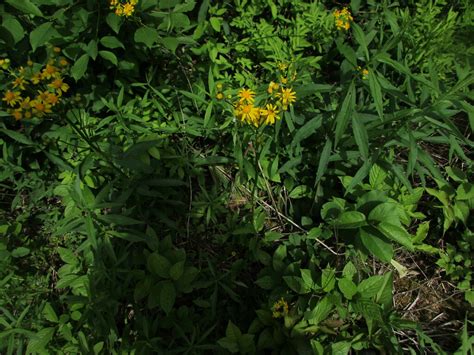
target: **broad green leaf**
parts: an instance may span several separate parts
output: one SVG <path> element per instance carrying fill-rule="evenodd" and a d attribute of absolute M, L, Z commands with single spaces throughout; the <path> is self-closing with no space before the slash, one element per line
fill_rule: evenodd
<path fill-rule="evenodd" d="M 4 20 L 2 24 L 2 27 L 8 31 L 11 35 L 13 39 L 15 44 L 21 40 L 24 36 L 25 32 L 22 26 L 19 21 L 12 17 L 9 17 Z"/>
<path fill-rule="evenodd" d="M 394 254 L 392 245 L 388 242 L 379 237 L 376 233 L 377 231 L 370 228 L 361 228 L 359 231 L 359 236 L 364 247 L 373 255 L 382 261 L 389 263 L 393 257 Z"/>
<path fill-rule="evenodd" d="M 116 15 L 112 12 L 108 14 L 106 18 L 106 21 L 109 26 L 114 32 L 118 34 L 120 30 L 121 24 L 122 26 L 123 21 L 122 17 Z"/>
<path fill-rule="evenodd" d="M 119 64 L 118 63 L 117 56 L 116 58 L 115 54 L 109 51 L 99 51 L 99 55 L 103 58 L 109 61 L 115 65 Z"/>
<path fill-rule="evenodd" d="M 334 226 L 337 228 L 342 229 L 350 229 L 357 228 L 363 226 L 367 224 L 365 215 L 360 212 L 356 211 L 346 211 L 341 214 L 334 222 Z"/>
<path fill-rule="evenodd" d="M 384 277 L 379 275 L 375 275 L 361 281 L 357 287 L 359 294 L 364 298 L 370 298 L 375 297 L 380 290 L 384 282 Z"/>
<path fill-rule="evenodd" d="M 71 74 L 73 78 L 77 81 L 83 77 L 87 69 L 89 61 L 89 55 L 87 54 L 83 54 L 74 64 L 71 69 Z"/>
<path fill-rule="evenodd" d="M 310 292 L 310 288 L 308 288 L 302 278 L 295 276 L 283 276 L 283 279 L 290 289 L 299 294 L 305 294 L 309 292 Z"/>
<path fill-rule="evenodd" d="M 160 255 L 157 253 L 153 253 L 149 255 L 147 262 L 148 269 L 155 274 L 163 278 L 169 278 L 170 276 L 171 263 L 164 256 Z"/>
<path fill-rule="evenodd" d="M 351 280 L 347 278 L 343 278 L 338 281 L 338 286 L 340 290 L 346 299 L 351 300 L 353 296 L 357 293 L 357 285 Z"/>
<path fill-rule="evenodd" d="M 414 251 L 413 243 L 410 234 L 401 226 L 391 224 L 387 222 L 382 222 L 376 227 L 385 237 L 398 243 L 406 247 L 410 251 Z"/>
<path fill-rule="evenodd" d="M 183 275 L 184 269 L 185 261 L 180 261 L 175 264 L 169 269 L 169 272 L 171 279 L 176 280 L 177 280 Z"/>
<path fill-rule="evenodd" d="M 368 217 L 369 222 L 387 222 L 396 225 L 401 225 L 398 209 L 398 204 L 395 202 L 385 202 L 379 204 L 372 209 L 369 214 Z"/>
<path fill-rule="evenodd" d="M 321 282 L 321 287 L 322 287 L 324 291 L 329 292 L 333 290 L 335 286 L 336 283 L 335 270 L 330 268 L 327 268 L 322 271 Z"/>
<path fill-rule="evenodd" d="M 43 15 L 40 9 L 29 0 L 6 0 L 6 4 L 7 3 L 11 6 L 21 11 L 26 14 L 29 14 L 37 16 L 42 17 Z"/>
<path fill-rule="evenodd" d="M 49 328 L 44 328 L 40 330 L 29 340 L 26 351 L 27 354 L 34 353 L 44 353 L 46 345 L 51 341 L 55 332 L 55 327 L 47 327 Z"/>
<path fill-rule="evenodd" d="M 227 338 L 228 338 L 232 341 L 237 342 L 240 338 L 242 334 L 239 328 L 235 325 L 229 320 L 225 333 Z"/>
<path fill-rule="evenodd" d="M 2 132 L 11 138 L 18 142 L 22 144 L 29 145 L 35 145 L 36 143 L 31 140 L 21 133 L 15 131 L 2 128 L 0 128 L 0 132 Z"/>
<path fill-rule="evenodd" d="M 166 314 L 170 313 L 174 305 L 176 297 L 176 291 L 173 282 L 169 281 L 165 281 L 160 283 L 161 288 L 160 293 L 160 305 L 163 310 Z"/>
<path fill-rule="evenodd" d="M 45 319 L 49 321 L 54 323 L 58 323 L 59 321 L 58 317 L 56 314 L 56 313 L 50 303 L 48 303 L 50 302 L 46 303 L 43 309 L 42 313 Z"/>
<path fill-rule="evenodd" d="M 329 297 L 326 296 L 319 302 L 318 303 L 314 309 L 310 311 L 306 311 L 304 314 L 304 319 L 308 321 L 308 323 L 315 325 L 319 324 L 321 322 L 327 318 L 331 312 L 333 308 L 333 305 L 329 298 Z"/>
<path fill-rule="evenodd" d="M 300 128 L 299 128 L 294 136 L 294 137 L 291 144 L 294 146 L 298 145 L 300 142 L 307 138 L 316 133 L 317 129 L 322 126 L 322 116 L 316 116 L 307 122 Z"/>
<path fill-rule="evenodd" d="M 301 185 L 297 186 L 290 192 L 289 197 L 295 199 L 303 198 L 304 197 L 308 197 L 311 191 L 311 190 L 308 186 L 304 185 Z"/>
<path fill-rule="evenodd" d="M 143 43 L 149 48 L 151 48 L 156 41 L 158 40 L 159 36 L 158 32 L 156 29 L 149 27 L 141 27 L 136 30 L 136 31 L 134 35 L 134 39 L 136 43 Z"/>
<path fill-rule="evenodd" d="M 39 47 L 45 44 L 54 36 L 58 34 L 54 28 L 52 22 L 45 22 L 33 30 L 30 34 L 30 42 L 33 52 Z"/>
<path fill-rule="evenodd" d="M 30 249 L 25 247 L 19 247 L 14 249 L 13 249 L 11 253 L 11 256 L 15 258 L 20 258 L 25 256 L 29 254 L 30 253 Z"/>
<path fill-rule="evenodd" d="M 115 36 L 105 36 L 100 39 L 100 43 L 105 47 L 112 49 L 118 48 L 122 48 L 125 49 L 125 48 L 122 42 L 118 40 Z"/>
<path fill-rule="evenodd" d="M 351 25 L 352 30 L 353 28 L 354 37 L 355 39 L 362 48 L 365 54 L 367 62 L 368 61 L 369 61 L 370 56 L 369 56 L 367 40 L 365 34 L 361 28 L 357 23 L 353 22 Z"/>

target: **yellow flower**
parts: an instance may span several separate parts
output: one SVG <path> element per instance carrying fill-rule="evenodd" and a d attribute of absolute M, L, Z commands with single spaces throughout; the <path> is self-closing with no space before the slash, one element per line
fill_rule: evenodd
<path fill-rule="evenodd" d="M 343 10 L 339 10 L 339 9 L 334 12 L 335 22 L 336 27 L 339 31 L 343 29 L 347 31 L 350 27 L 350 22 L 353 21 L 353 18 L 350 11 L 346 8 L 341 9 Z"/>
<path fill-rule="evenodd" d="M 47 103 L 42 102 L 39 100 L 34 100 L 30 102 L 33 109 L 33 112 L 39 116 L 40 117 L 44 115 L 46 113 L 51 113 L 51 105 Z"/>
<path fill-rule="evenodd" d="M 363 80 L 367 80 L 368 79 L 369 71 L 367 69 L 363 69 L 361 72 L 362 74 L 362 78 Z"/>
<path fill-rule="evenodd" d="M 220 83 L 218 83 L 217 85 L 216 83 L 216 88 L 218 91 L 222 91 L 223 87 L 224 86 Z"/>
<path fill-rule="evenodd" d="M 238 94 L 240 104 L 245 102 L 248 103 L 252 103 L 254 102 L 254 98 L 255 92 L 249 89 L 241 89 Z"/>
<path fill-rule="evenodd" d="M 63 92 L 67 92 L 69 88 L 69 85 L 63 82 L 62 78 L 57 78 L 51 82 L 48 86 L 49 87 L 55 90 L 59 96 L 61 96 Z"/>
<path fill-rule="evenodd" d="M 61 52 L 61 48 L 59 47 L 54 47 L 53 50 L 55 53 L 60 53 Z"/>
<path fill-rule="evenodd" d="M 279 64 L 278 62 L 278 67 L 280 71 L 283 71 L 287 69 L 288 68 L 288 64 L 281 62 Z"/>
<path fill-rule="evenodd" d="M 31 118 L 32 114 L 30 111 L 25 111 L 24 113 L 24 117 L 28 119 Z"/>
<path fill-rule="evenodd" d="M 281 75 L 280 80 L 282 84 L 287 84 L 288 83 L 288 79 L 285 77 L 282 76 Z"/>
<path fill-rule="evenodd" d="M 130 4 L 135 5 L 138 3 L 138 0 L 130 0 Z"/>
<path fill-rule="evenodd" d="M 296 102 L 296 93 L 290 88 L 288 89 L 282 88 L 281 92 L 277 93 L 276 96 L 279 100 L 279 102 L 282 106 L 284 110 L 287 110 L 288 106 L 288 105 L 292 105 L 292 103 Z"/>
<path fill-rule="evenodd" d="M 43 79 L 49 79 L 56 76 L 58 72 L 58 69 L 53 65 L 47 64 L 45 70 L 44 68 L 41 75 Z"/>
<path fill-rule="evenodd" d="M 18 121 L 19 120 L 23 117 L 21 109 L 15 109 L 14 111 L 13 109 L 12 115 L 15 119 L 16 120 Z"/>
<path fill-rule="evenodd" d="M 288 304 L 282 297 L 281 299 L 274 303 L 273 307 L 272 308 L 273 313 L 272 311 L 273 318 L 279 318 L 288 315 L 288 308 L 289 310 Z"/>
<path fill-rule="evenodd" d="M 117 6 L 118 4 L 118 0 L 110 0 L 110 6 L 113 7 Z"/>
<path fill-rule="evenodd" d="M 36 98 L 35 103 L 36 101 L 40 101 L 44 102 L 47 101 L 49 96 L 49 92 L 47 91 L 40 91 L 38 90 L 39 95 Z"/>
<path fill-rule="evenodd" d="M 25 81 L 25 80 L 22 76 L 15 78 L 15 79 L 12 83 L 13 88 L 17 88 L 17 87 L 21 90 L 25 90 L 25 85 L 24 87 Z"/>
<path fill-rule="evenodd" d="M 279 112 L 276 105 L 268 104 L 267 104 L 265 109 L 261 111 L 262 119 L 264 116 L 264 120 L 263 122 L 268 125 L 272 125 L 275 123 L 276 119 L 277 119 L 281 118 L 278 116 Z"/>
<path fill-rule="evenodd" d="M 30 80 L 34 84 L 40 84 L 38 83 L 42 80 L 42 76 L 40 72 L 34 74 L 33 75 Z"/>
<path fill-rule="evenodd" d="M 278 90 L 279 86 L 278 84 L 272 81 L 271 81 L 268 86 L 267 91 L 270 94 L 272 94 L 274 90 Z"/>
<path fill-rule="evenodd" d="M 30 108 L 31 107 L 30 104 L 30 98 L 29 96 L 25 98 L 21 101 L 20 106 L 21 109 L 26 110 Z"/>
<path fill-rule="evenodd" d="M 238 105 L 235 112 L 237 117 L 243 122 L 245 122 L 249 124 L 252 124 L 258 127 L 258 126 L 260 122 L 260 110 L 258 107 L 254 107 L 253 104 L 249 103 L 250 104 Z"/>
<path fill-rule="evenodd" d="M 134 11 L 134 5 L 130 3 L 126 2 L 124 6 L 123 4 L 123 15 L 128 17 L 132 15 Z"/>
<path fill-rule="evenodd" d="M 216 96 L 217 99 L 220 100 L 224 99 L 224 96 L 220 91 Z"/>
<path fill-rule="evenodd" d="M 9 105 L 12 107 L 18 102 L 21 100 L 20 93 L 18 92 L 13 92 L 9 90 L 7 91 L 6 91 L 2 100 L 3 101 L 4 101 Z"/>
<path fill-rule="evenodd" d="M 54 106 L 59 102 L 59 98 L 56 94 L 52 93 L 49 93 L 48 97 L 46 101 L 48 103 Z"/>
<path fill-rule="evenodd" d="M 27 61 L 27 65 L 31 67 L 31 65 L 32 67 L 34 63 L 32 62 L 34 61 L 29 60 Z"/>
<path fill-rule="evenodd" d="M 115 9 L 115 14 L 119 16 L 123 16 L 123 6 L 120 4 L 119 3 Z"/>
<path fill-rule="evenodd" d="M 0 59 L 0 68 L 5 70 L 8 69 L 10 62 L 11 61 L 7 58 L 3 59 Z"/>

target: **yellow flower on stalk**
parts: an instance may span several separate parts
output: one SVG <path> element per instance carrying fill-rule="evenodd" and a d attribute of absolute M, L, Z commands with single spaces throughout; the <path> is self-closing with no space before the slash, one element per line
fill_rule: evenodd
<path fill-rule="evenodd" d="M 61 58 L 59 62 L 60 65 L 64 67 L 68 65 L 69 65 L 69 63 L 65 58 Z"/>
<path fill-rule="evenodd" d="M 40 117 L 44 115 L 46 113 L 51 113 L 51 105 L 47 103 L 43 102 L 42 102 L 39 100 L 34 100 L 30 102 L 33 109 L 33 112 L 39 116 Z"/>
<path fill-rule="evenodd" d="M 24 78 L 21 76 L 20 76 L 16 78 L 15 79 L 12 83 L 13 88 L 19 88 L 21 90 L 25 90 L 25 86 L 24 86 L 26 82 Z"/>
<path fill-rule="evenodd" d="M 49 87 L 55 90 L 58 95 L 61 96 L 63 92 L 67 92 L 69 88 L 69 85 L 63 82 L 62 78 L 57 78 L 51 82 L 48 86 Z"/>
<path fill-rule="evenodd" d="M 49 93 L 48 97 L 45 102 L 54 106 L 59 102 L 59 98 L 56 94 L 52 93 Z"/>
<path fill-rule="evenodd" d="M 288 311 L 289 309 L 288 304 L 282 297 L 281 299 L 274 303 L 274 304 L 272 308 L 272 314 L 273 318 L 279 318 L 288 315 Z"/>
<path fill-rule="evenodd" d="M 288 83 L 288 79 L 285 77 L 281 76 L 280 79 L 281 83 L 285 85 L 286 84 Z"/>
<path fill-rule="evenodd" d="M 339 31 L 343 29 L 347 31 L 350 27 L 350 22 L 353 21 L 353 18 L 350 11 L 346 8 L 344 8 L 341 10 L 338 9 L 334 11 L 335 23 L 336 27 Z"/>
<path fill-rule="evenodd" d="M 61 48 L 59 47 L 54 47 L 53 50 L 55 53 L 60 53 L 61 52 Z"/>
<path fill-rule="evenodd" d="M 250 104 L 237 105 L 235 112 L 236 116 L 243 122 L 245 122 L 249 124 L 252 124 L 258 127 L 258 126 L 260 122 L 260 110 L 258 107 L 254 107 L 253 104 L 249 103 Z"/>
<path fill-rule="evenodd" d="M 218 100 L 222 100 L 224 99 L 224 95 L 220 92 L 218 94 L 217 92 L 216 99 Z"/>
<path fill-rule="evenodd" d="M 41 76 L 44 79 L 49 79 L 56 76 L 58 72 L 58 69 L 53 65 L 47 64 L 45 69 L 43 69 Z"/>
<path fill-rule="evenodd" d="M 34 62 L 33 64 L 33 61 L 29 60 L 28 59 L 27 64 L 29 67 L 33 66 Z"/>
<path fill-rule="evenodd" d="M 38 95 L 34 101 L 40 101 L 44 102 L 48 100 L 49 94 L 49 92 L 47 91 L 42 91 L 38 90 L 39 95 Z"/>
<path fill-rule="evenodd" d="M 123 15 L 128 17 L 132 15 L 134 11 L 134 5 L 128 2 L 123 5 Z"/>
<path fill-rule="evenodd" d="M 3 59 L 0 59 L 0 68 L 5 70 L 8 69 L 10 62 L 11 61 L 7 58 Z"/>
<path fill-rule="evenodd" d="M 280 85 L 276 83 L 272 81 L 271 81 L 268 86 L 267 91 L 270 94 L 272 94 L 274 90 L 278 90 L 279 86 Z"/>
<path fill-rule="evenodd" d="M 39 84 L 42 79 L 42 76 L 40 72 L 34 74 L 33 75 L 30 80 L 34 85 Z"/>
<path fill-rule="evenodd" d="M 20 120 L 23 116 L 21 109 L 16 109 L 11 112 L 12 115 L 17 121 Z"/>
<path fill-rule="evenodd" d="M 261 115 L 264 123 L 268 125 L 272 125 L 275 123 L 276 119 L 279 119 L 279 111 L 276 105 L 268 104 L 267 104 L 264 110 L 261 111 Z"/>
<path fill-rule="evenodd" d="M 120 4 L 118 4 L 115 9 L 115 14 L 118 16 L 122 16 L 123 14 L 123 6 Z"/>
<path fill-rule="evenodd" d="M 21 92 L 14 92 L 10 90 L 7 90 L 5 93 L 3 99 L 2 97 L 2 101 L 5 101 L 8 105 L 12 107 L 18 102 L 21 100 L 20 93 Z"/>
<path fill-rule="evenodd" d="M 290 88 L 288 89 L 282 88 L 281 92 L 277 93 L 276 96 L 279 100 L 279 103 L 283 106 L 283 110 L 287 110 L 288 106 L 293 104 L 296 100 L 296 93 Z"/>
<path fill-rule="evenodd" d="M 24 110 L 26 110 L 30 108 L 31 107 L 30 102 L 30 98 L 28 95 L 27 97 L 23 99 L 20 103 L 20 108 Z"/>
<path fill-rule="evenodd" d="M 242 89 L 238 92 L 239 102 L 242 103 L 249 103 L 249 104 L 254 102 L 254 98 L 255 92 L 249 89 Z"/>
<path fill-rule="evenodd" d="M 218 91 L 222 91 L 223 87 L 224 86 L 220 83 L 218 83 L 217 85 L 216 83 L 216 88 Z"/>
<path fill-rule="evenodd" d="M 30 111 L 25 111 L 24 113 L 24 117 L 28 119 L 31 118 L 32 114 Z"/>
<path fill-rule="evenodd" d="M 363 80 L 367 80 L 368 79 L 369 71 L 367 69 L 363 69 L 361 73 L 362 73 L 362 78 Z"/>
<path fill-rule="evenodd" d="M 110 0 L 110 6 L 113 7 L 117 6 L 118 4 L 118 0 Z"/>

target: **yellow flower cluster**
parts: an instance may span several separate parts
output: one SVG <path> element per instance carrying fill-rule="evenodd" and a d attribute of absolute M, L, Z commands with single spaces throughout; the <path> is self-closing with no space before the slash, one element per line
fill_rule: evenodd
<path fill-rule="evenodd" d="M 273 318 L 280 318 L 285 316 L 288 315 L 288 308 L 289 310 L 288 304 L 282 297 L 281 299 L 274 303 L 273 307 L 272 308 L 272 314 Z"/>
<path fill-rule="evenodd" d="M 349 30 L 350 26 L 350 22 L 354 20 L 353 19 L 351 12 L 346 8 L 344 8 L 341 10 L 338 9 L 334 11 L 335 23 L 337 29 L 340 30 Z"/>
<path fill-rule="evenodd" d="M 364 68 L 363 70 L 360 65 L 359 67 L 358 65 L 357 69 L 362 77 L 363 80 L 367 80 L 368 79 L 369 71 L 369 70 Z"/>
<path fill-rule="evenodd" d="M 222 100 L 224 99 L 224 95 L 222 91 L 223 89 L 223 85 L 221 83 L 217 83 L 219 84 L 216 84 L 217 93 L 216 94 L 216 99 L 218 100 Z"/>
<path fill-rule="evenodd" d="M 120 0 L 110 0 L 110 9 L 115 11 L 113 12 L 118 16 L 122 16 L 129 17 L 134 13 L 136 4 L 138 3 L 138 0 L 131 0 L 124 2 Z"/>
<path fill-rule="evenodd" d="M 14 69 L 4 68 L 0 62 L 0 66 L 5 72 L 6 76 L 11 79 L 9 87 L 4 91 L 2 100 L 8 107 L 8 112 L 17 120 L 24 118 L 31 118 L 32 116 L 41 117 L 52 112 L 52 107 L 56 106 L 61 100 L 62 94 L 69 90 L 69 85 L 65 83 L 63 78 L 68 62 L 63 58 L 54 56 L 46 65 L 37 65 L 29 60 L 27 68 L 21 67 Z M 53 50 L 56 54 L 61 51 L 57 46 Z"/>
<path fill-rule="evenodd" d="M 285 88 L 282 79 L 280 84 L 274 82 L 270 82 L 267 89 L 267 93 L 270 95 L 263 106 L 254 106 L 254 100 L 255 92 L 249 89 L 243 88 L 238 93 L 238 100 L 234 103 L 235 111 L 234 109 L 235 116 L 243 122 L 259 127 L 264 124 L 267 125 L 273 125 L 280 117 L 281 110 L 286 111 L 290 105 L 296 102 L 296 93 L 290 88 Z"/>

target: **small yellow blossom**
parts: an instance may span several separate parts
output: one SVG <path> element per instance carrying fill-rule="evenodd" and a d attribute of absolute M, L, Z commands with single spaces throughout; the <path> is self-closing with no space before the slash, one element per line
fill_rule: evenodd
<path fill-rule="evenodd" d="M 64 67 L 69 65 L 69 63 L 65 58 L 61 58 L 59 62 L 60 65 Z"/>
<path fill-rule="evenodd" d="M 61 48 L 59 47 L 54 47 L 53 50 L 55 53 L 60 53 L 61 52 Z"/>
<path fill-rule="evenodd" d="M 42 102 L 39 100 L 34 100 L 30 102 L 33 109 L 33 112 L 39 116 L 40 117 L 44 115 L 46 113 L 51 113 L 51 105 L 47 103 L 43 102 Z"/>
<path fill-rule="evenodd" d="M 8 69 L 10 62 L 11 61 L 7 58 L 3 59 L 0 59 L 0 68 L 5 70 Z"/>
<path fill-rule="evenodd" d="M 41 73 L 43 79 L 49 79 L 56 76 L 58 72 L 58 69 L 53 65 L 47 64 L 45 69 L 43 69 L 42 74 Z"/>
<path fill-rule="evenodd" d="M 285 77 L 281 76 L 280 79 L 281 83 L 285 85 L 286 84 L 288 83 L 288 79 Z"/>
<path fill-rule="evenodd" d="M 249 104 L 254 102 L 254 98 L 255 92 L 249 89 L 241 89 L 238 94 L 240 104 L 241 103 L 249 103 Z"/>
<path fill-rule="evenodd" d="M 4 101 L 9 105 L 12 107 L 18 102 L 21 100 L 20 94 L 19 92 L 15 92 L 8 90 L 5 93 L 3 99 L 2 97 L 2 101 Z"/>
<path fill-rule="evenodd" d="M 21 109 L 15 109 L 14 111 L 13 109 L 12 115 L 15 119 L 16 120 L 18 121 L 19 120 L 23 117 Z"/>
<path fill-rule="evenodd" d="M 281 62 L 279 64 L 278 62 L 278 67 L 280 71 L 283 71 L 287 69 L 288 68 L 288 64 Z"/>
<path fill-rule="evenodd" d="M 362 73 L 362 78 L 363 80 L 367 80 L 368 79 L 369 71 L 367 69 L 363 69 L 361 73 Z"/>
<path fill-rule="evenodd" d="M 277 93 L 276 96 L 279 100 L 279 102 L 282 106 L 283 110 L 287 110 L 288 106 L 293 104 L 296 100 L 296 93 L 290 88 L 288 89 L 282 88 L 281 92 Z"/>
<path fill-rule="evenodd" d="M 241 104 L 243 105 L 238 104 L 235 111 L 236 116 L 243 122 L 245 122 L 249 124 L 253 124 L 254 126 L 258 127 L 260 123 L 260 110 L 258 107 L 254 107 L 253 104 L 249 103 L 247 104 Z"/>
<path fill-rule="evenodd" d="M 55 90 L 58 95 L 61 96 L 63 92 L 67 92 L 69 88 L 69 85 L 63 82 L 62 78 L 57 78 L 51 82 L 48 86 L 49 87 Z"/>
<path fill-rule="evenodd" d="M 289 309 L 288 304 L 282 297 L 281 299 L 274 303 L 273 307 L 272 308 L 272 314 L 273 318 L 280 318 L 285 316 L 288 315 L 288 311 Z"/>
<path fill-rule="evenodd" d="M 350 11 L 346 8 L 344 8 L 341 10 L 338 9 L 334 11 L 335 25 L 338 30 L 342 30 L 343 29 L 347 31 L 350 27 L 350 22 L 353 21 L 353 18 Z"/>
<path fill-rule="evenodd" d="M 27 64 L 29 67 L 33 66 L 34 62 L 33 64 L 33 61 L 29 60 L 28 59 Z"/>
<path fill-rule="evenodd" d="M 25 111 L 24 113 L 24 117 L 27 119 L 31 118 L 32 115 L 31 111 Z"/>
<path fill-rule="evenodd" d="M 42 76 L 40 72 L 38 72 L 34 74 L 33 75 L 30 80 L 31 80 L 32 83 L 36 85 L 37 83 L 38 85 L 41 80 L 42 80 Z"/>
<path fill-rule="evenodd" d="M 216 95 L 216 99 L 221 100 L 225 99 L 224 98 L 224 95 L 220 92 Z"/>
<path fill-rule="evenodd" d="M 115 9 L 115 14 L 118 16 L 123 16 L 123 6 L 120 4 L 118 4 Z"/>
<path fill-rule="evenodd" d="M 59 98 L 56 94 L 52 93 L 49 93 L 48 97 L 45 102 L 46 102 L 54 106 L 59 102 Z"/>
<path fill-rule="evenodd" d="M 36 98 L 35 102 L 37 101 L 41 101 L 43 102 L 47 101 L 49 96 L 49 92 L 47 91 L 42 91 L 38 90 L 39 95 Z"/>
<path fill-rule="evenodd" d="M 279 115 L 278 117 L 279 111 L 276 105 L 268 104 L 267 104 L 264 110 L 261 110 L 261 115 L 264 123 L 268 125 L 272 125 L 275 123 L 276 119 L 280 119 Z"/>
<path fill-rule="evenodd" d="M 30 102 L 30 98 L 28 95 L 27 97 L 23 99 L 20 103 L 20 108 L 24 110 L 26 110 L 30 108 L 31 107 Z"/>
<path fill-rule="evenodd" d="M 224 86 L 220 83 L 218 83 L 217 85 L 216 83 L 216 88 L 218 91 L 222 91 L 223 87 Z"/>
<path fill-rule="evenodd" d="M 130 3 L 125 3 L 123 6 L 123 15 L 128 17 L 132 15 L 134 11 L 134 5 L 133 5 Z"/>
<path fill-rule="evenodd" d="M 278 90 L 279 88 L 279 84 L 275 83 L 276 82 L 271 81 L 268 86 L 267 91 L 270 94 L 272 94 L 274 90 Z"/>
<path fill-rule="evenodd" d="M 21 90 L 25 90 L 25 86 L 24 86 L 26 82 L 24 78 L 20 76 L 16 78 L 15 79 L 12 83 L 13 88 L 19 88 Z"/>

